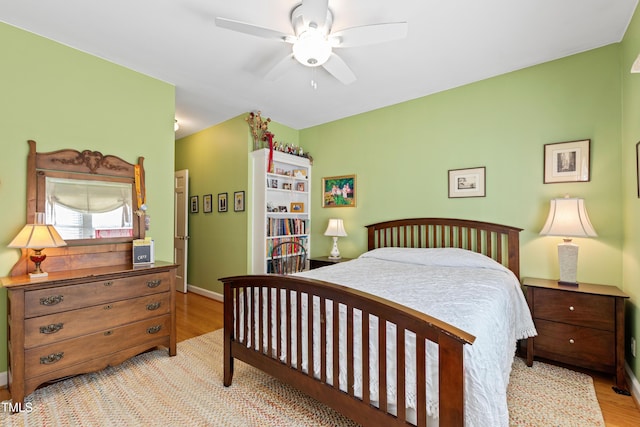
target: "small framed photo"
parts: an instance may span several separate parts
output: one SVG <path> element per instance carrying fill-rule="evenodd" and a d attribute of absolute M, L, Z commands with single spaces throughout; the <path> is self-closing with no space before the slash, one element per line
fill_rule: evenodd
<path fill-rule="evenodd" d="M 190 201 L 190 213 L 198 213 L 199 209 L 199 204 L 198 197 L 197 195 L 195 196 L 191 196 Z"/>
<path fill-rule="evenodd" d="M 206 213 L 211 213 L 212 211 L 212 194 L 208 194 L 203 196 L 203 212 Z"/>
<path fill-rule="evenodd" d="M 295 213 L 304 213 L 304 203 L 302 202 L 292 202 L 290 205 L 290 212 Z"/>
<path fill-rule="evenodd" d="M 291 190 L 292 186 L 292 184 L 290 183 L 283 183 L 283 190 Z"/>
<path fill-rule="evenodd" d="M 275 189 L 279 188 L 278 187 L 278 180 L 276 179 L 271 179 L 269 183 L 269 187 Z"/>
<path fill-rule="evenodd" d="M 590 139 L 583 140 L 546 144 L 544 146 L 544 183 L 579 182 L 583 182 L 590 181 Z"/>
<path fill-rule="evenodd" d="M 227 204 L 228 193 L 219 193 L 218 196 L 218 212 L 227 212 L 228 209 Z"/>
<path fill-rule="evenodd" d="M 323 195 L 322 207 L 356 207 L 356 201 L 357 192 L 356 187 L 356 175 L 343 175 L 345 176 L 328 177 L 322 178 L 322 197 Z"/>
<path fill-rule="evenodd" d="M 307 178 L 307 171 L 304 169 L 294 169 L 292 172 L 292 176 L 293 176 L 296 178 Z"/>
<path fill-rule="evenodd" d="M 485 189 L 486 180 L 485 173 L 485 167 L 475 167 L 477 168 L 457 169 L 448 171 L 449 198 L 480 197 L 485 197 L 486 194 Z"/>
<path fill-rule="evenodd" d="M 278 206 L 278 212 L 283 213 L 287 213 L 287 207 L 282 205 L 280 206 Z"/>
<path fill-rule="evenodd" d="M 305 190 L 305 183 L 303 182 L 298 182 L 296 185 L 296 191 L 300 192 L 304 192 Z"/>
<path fill-rule="evenodd" d="M 234 192 L 234 211 L 236 212 L 240 212 L 245 210 L 245 192 L 243 191 L 236 191 L 238 192 Z"/>
<path fill-rule="evenodd" d="M 636 178 L 637 176 L 637 186 L 638 198 L 640 198 L 640 143 L 639 141 L 636 145 L 636 165 L 637 173 Z"/>

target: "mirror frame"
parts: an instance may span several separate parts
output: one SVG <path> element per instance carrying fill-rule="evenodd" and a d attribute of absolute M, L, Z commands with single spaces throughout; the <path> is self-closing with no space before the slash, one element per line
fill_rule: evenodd
<path fill-rule="evenodd" d="M 29 152 L 27 168 L 27 223 L 33 223 L 36 212 L 45 212 L 46 192 L 46 176 L 71 179 L 94 180 L 110 182 L 121 182 L 130 183 L 132 187 L 132 204 L 134 208 L 133 223 L 133 237 L 124 237 L 89 239 L 75 239 L 67 240 L 68 246 L 95 245 L 113 243 L 131 242 L 135 239 L 141 239 L 145 238 L 144 214 L 138 216 L 135 212 L 140 211 L 138 207 L 135 175 L 137 166 L 139 171 L 139 183 L 141 200 L 145 199 L 146 189 L 144 179 L 143 157 L 138 157 L 138 165 L 131 164 L 116 156 L 103 154 L 97 151 L 87 150 L 79 151 L 71 149 L 65 149 L 51 152 L 41 153 L 36 152 L 36 141 L 29 140 Z"/>

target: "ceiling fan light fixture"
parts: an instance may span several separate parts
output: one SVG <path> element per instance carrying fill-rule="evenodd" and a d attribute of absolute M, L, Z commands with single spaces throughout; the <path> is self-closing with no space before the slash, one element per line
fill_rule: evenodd
<path fill-rule="evenodd" d="M 329 58 L 332 52 L 332 47 L 330 43 L 322 32 L 315 28 L 308 28 L 298 36 L 298 40 L 293 45 L 293 54 L 296 60 L 302 64 L 309 67 L 314 67 L 323 65 Z"/>

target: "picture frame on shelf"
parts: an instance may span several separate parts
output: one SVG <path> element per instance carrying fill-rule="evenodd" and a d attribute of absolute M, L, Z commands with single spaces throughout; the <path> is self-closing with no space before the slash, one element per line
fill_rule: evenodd
<path fill-rule="evenodd" d="M 544 183 L 586 182 L 590 181 L 590 139 L 584 139 L 582 140 L 545 144 L 544 147 Z"/>
<path fill-rule="evenodd" d="M 302 202 L 291 202 L 290 207 L 290 212 L 293 213 L 304 213 L 304 203 Z"/>
<path fill-rule="evenodd" d="M 454 198 L 481 197 L 486 197 L 486 172 L 485 167 L 474 167 L 476 168 L 454 169 L 448 171 L 448 198 Z"/>
<path fill-rule="evenodd" d="M 294 169 L 292 172 L 292 176 L 296 178 L 307 178 L 307 171 L 304 169 Z"/>
<path fill-rule="evenodd" d="M 637 185 L 637 195 L 639 199 L 640 197 L 640 143 L 639 141 L 636 145 L 636 167 L 637 175 L 636 173 Z"/>
<path fill-rule="evenodd" d="M 199 208 L 199 204 L 198 197 L 196 194 L 195 196 L 191 196 L 190 201 L 190 213 L 198 213 Z"/>
<path fill-rule="evenodd" d="M 269 187 L 273 189 L 277 189 L 278 187 L 278 180 L 276 179 L 271 179 L 269 183 Z"/>
<path fill-rule="evenodd" d="M 290 183 L 283 183 L 283 185 L 282 189 L 285 190 L 291 190 L 292 186 L 292 184 Z"/>
<path fill-rule="evenodd" d="M 298 182 L 296 185 L 296 191 L 300 192 L 304 192 L 305 190 L 305 183 L 303 182 Z"/>
<path fill-rule="evenodd" d="M 212 194 L 208 194 L 203 196 L 203 212 L 206 213 L 211 213 L 212 211 Z"/>
<path fill-rule="evenodd" d="M 245 192 L 243 191 L 236 191 L 238 192 L 234 192 L 234 211 L 236 212 L 240 212 L 245 210 Z"/>
<path fill-rule="evenodd" d="M 226 193 L 219 193 L 218 196 L 218 212 L 227 212 L 228 210 L 227 200 L 228 198 L 228 193 L 224 192 Z"/>
<path fill-rule="evenodd" d="M 347 175 L 322 178 L 322 207 L 356 207 L 357 196 L 356 181 L 356 174 L 351 175 Z"/>

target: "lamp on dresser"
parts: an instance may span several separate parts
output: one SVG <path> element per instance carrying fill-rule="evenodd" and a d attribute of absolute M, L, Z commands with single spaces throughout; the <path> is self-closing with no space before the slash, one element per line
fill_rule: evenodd
<path fill-rule="evenodd" d="M 53 225 L 48 224 L 44 224 L 44 213 L 36 213 L 35 224 L 26 224 L 14 239 L 10 243 L 7 247 L 16 248 L 33 249 L 33 254 L 29 257 L 35 264 L 35 270 L 29 274 L 31 278 L 38 278 L 47 277 L 49 274 L 41 269 L 41 263 L 46 259 L 46 255 L 42 251 L 47 248 L 66 246 L 66 243 L 59 234 Z"/>
<path fill-rule="evenodd" d="M 570 285 L 577 286 L 577 272 L 578 246 L 572 242 L 572 237 L 597 237 L 597 234 L 590 221 L 584 203 L 584 199 L 578 198 L 570 198 L 567 194 L 564 198 L 552 199 L 550 205 L 548 217 L 540 235 L 549 236 L 558 236 L 563 237 L 563 242 L 558 245 L 558 255 L 560 271 L 560 277 L 558 283 L 562 285 Z"/>
<path fill-rule="evenodd" d="M 333 246 L 330 254 L 329 259 L 340 259 L 341 257 L 338 247 L 337 242 L 339 237 L 343 237 L 348 236 L 344 228 L 343 221 L 342 219 L 330 219 L 329 223 L 324 235 L 333 237 Z"/>

